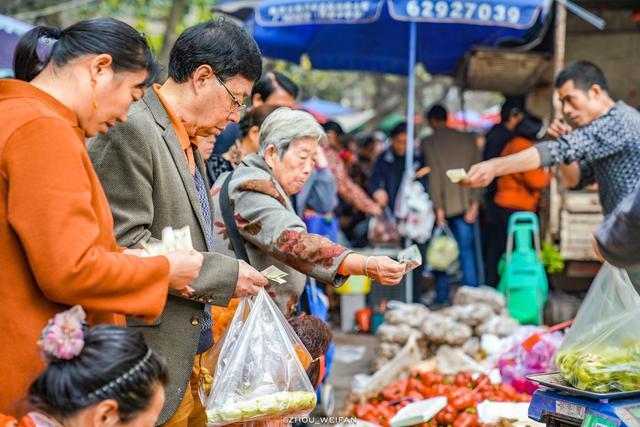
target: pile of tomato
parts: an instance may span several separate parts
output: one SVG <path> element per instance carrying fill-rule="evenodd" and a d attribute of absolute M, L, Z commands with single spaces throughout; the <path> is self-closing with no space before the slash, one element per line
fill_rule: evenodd
<path fill-rule="evenodd" d="M 390 426 L 390 420 L 400 409 L 412 402 L 438 396 L 447 396 L 448 405 L 428 422 L 421 425 L 423 427 L 451 426 L 456 427 L 481 427 L 477 414 L 477 405 L 486 400 L 501 402 L 530 402 L 531 395 L 519 393 L 512 387 L 508 385 L 493 385 L 484 374 L 474 377 L 469 373 L 463 372 L 453 376 L 446 376 L 436 373 L 415 371 L 410 374 L 408 379 L 398 381 L 384 388 L 377 396 L 355 406 L 352 414 L 358 418 L 378 424 L 384 427 Z"/>

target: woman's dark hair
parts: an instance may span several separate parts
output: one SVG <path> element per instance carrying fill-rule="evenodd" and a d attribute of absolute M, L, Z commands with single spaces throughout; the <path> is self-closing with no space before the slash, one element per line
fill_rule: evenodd
<path fill-rule="evenodd" d="M 371 148 L 377 141 L 376 137 L 372 134 L 366 134 L 362 135 L 359 135 L 357 139 L 358 143 L 358 146 L 360 150 L 365 149 L 365 150 Z"/>
<path fill-rule="evenodd" d="M 516 115 L 525 111 L 525 103 L 523 97 L 512 97 L 506 99 L 501 108 L 501 120 L 504 124 L 512 117 Z"/>
<path fill-rule="evenodd" d="M 61 420 L 65 419 L 92 405 L 108 399 L 114 399 L 118 404 L 119 415 L 122 422 L 130 421 L 140 412 L 148 408 L 157 385 L 166 385 L 168 380 L 167 368 L 163 360 L 148 348 L 140 332 L 109 325 L 101 325 L 88 330 L 84 336 L 84 347 L 79 355 L 69 360 L 56 359 L 50 360 L 48 366 L 29 387 L 29 401 L 33 407 Z"/>
<path fill-rule="evenodd" d="M 344 131 L 342 127 L 336 122 L 331 120 L 326 122 L 322 125 L 325 132 L 327 132 L 332 131 L 336 133 L 338 137 L 344 135 Z"/>
<path fill-rule="evenodd" d="M 160 74 L 161 68 L 152 53 L 145 37 L 132 27 L 125 23 L 111 18 L 102 18 L 80 21 L 63 30 L 55 27 L 38 26 L 30 30 L 22 36 L 16 48 L 14 59 L 14 73 L 16 78 L 25 81 L 30 81 L 38 75 L 51 60 L 56 66 L 63 66 L 72 60 L 87 54 L 109 54 L 112 58 L 112 65 L 114 72 L 147 70 L 148 76 L 145 82 L 145 86 L 157 80 Z"/>
<path fill-rule="evenodd" d="M 260 106 L 252 109 L 246 113 L 240 121 L 239 124 L 240 131 L 242 138 L 246 137 L 252 127 L 257 126 L 259 129 L 269 114 L 279 108 L 278 106 L 264 105 Z"/>
<path fill-rule="evenodd" d="M 190 78 L 196 69 L 202 65 L 209 65 L 217 76 L 224 81 L 238 75 L 243 77 L 253 82 L 260 78 L 262 71 L 262 63 L 260 51 L 252 37 L 241 27 L 227 20 L 221 18 L 198 24 L 187 29 L 180 35 L 171 49 L 168 73 L 170 78 L 179 83 L 184 83 Z"/>
<path fill-rule="evenodd" d="M 309 315 L 306 315 L 290 319 L 289 323 L 309 352 L 312 358 L 318 358 L 326 353 L 333 339 L 333 335 L 331 330 L 327 324 L 317 317 Z"/>
<path fill-rule="evenodd" d="M 520 123 L 516 126 L 515 130 L 515 134 L 522 137 L 534 142 L 539 139 L 538 135 L 539 135 L 543 127 L 543 121 L 539 118 L 533 115 L 527 114 Z"/>
<path fill-rule="evenodd" d="M 285 75 L 276 71 L 270 71 L 264 75 L 257 81 L 253 87 L 250 97 L 252 100 L 255 94 L 260 94 L 262 100 L 265 101 L 275 92 L 278 86 L 280 87 L 295 99 L 297 98 L 299 90 L 298 86 L 289 78 Z"/>

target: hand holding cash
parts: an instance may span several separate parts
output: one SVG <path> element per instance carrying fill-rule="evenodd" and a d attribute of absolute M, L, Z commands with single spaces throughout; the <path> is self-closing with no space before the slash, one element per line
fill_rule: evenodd
<path fill-rule="evenodd" d="M 160 242 L 149 242 L 147 243 L 141 242 L 144 251 L 140 256 L 146 257 L 151 256 L 158 256 L 162 255 L 166 256 L 171 254 L 180 253 L 187 253 L 194 250 L 191 238 L 189 226 L 186 226 L 180 229 L 174 229 L 170 227 L 167 227 L 162 230 L 162 238 Z M 189 296 L 195 291 L 191 286 L 187 286 L 179 291 L 185 296 Z"/>
<path fill-rule="evenodd" d="M 450 169 L 446 171 L 446 174 L 452 183 L 458 183 L 465 180 L 468 176 L 466 171 L 462 168 L 457 168 L 459 169 Z"/>
<path fill-rule="evenodd" d="M 170 227 L 165 227 L 162 231 L 162 238 L 160 242 L 150 242 L 146 243 L 142 242 L 141 245 L 146 253 L 146 256 L 152 256 L 165 255 L 174 252 L 187 252 L 193 249 L 189 226 L 186 226 L 180 229 L 174 229 Z"/>
<path fill-rule="evenodd" d="M 269 280 L 283 285 L 287 281 L 283 279 L 283 277 L 289 275 L 283 271 L 272 265 L 260 272 L 263 276 Z"/>
<path fill-rule="evenodd" d="M 399 263 L 405 264 L 406 272 L 412 271 L 413 270 L 422 264 L 422 257 L 417 245 L 414 244 L 400 252 L 399 253 L 397 258 Z"/>

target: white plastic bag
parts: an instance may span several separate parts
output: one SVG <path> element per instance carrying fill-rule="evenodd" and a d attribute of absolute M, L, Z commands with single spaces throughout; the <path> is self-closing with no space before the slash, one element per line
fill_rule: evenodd
<path fill-rule="evenodd" d="M 309 380 L 303 364 L 311 362 L 311 357 L 270 296 L 262 288 L 256 299 L 236 341 L 230 344 L 228 349 L 221 349 L 230 353 L 228 358 L 220 358 L 206 410 L 208 426 L 219 426 L 234 423 L 243 423 L 260 420 L 281 420 L 285 417 L 306 417 L 316 405 L 316 394 Z M 231 328 L 239 316 L 234 318 Z"/>
<path fill-rule="evenodd" d="M 439 227 L 436 229 L 427 249 L 426 259 L 429 266 L 433 269 L 439 271 L 448 271 L 458 258 L 459 254 L 459 248 L 454 236 L 450 229 L 446 225 L 443 227 Z"/>
<path fill-rule="evenodd" d="M 399 220 L 398 227 L 399 234 L 403 237 L 412 240 L 421 244 L 426 242 L 431 236 L 435 221 L 435 216 L 432 203 L 424 187 L 420 182 L 415 180 L 413 176 L 405 174 L 397 196 L 394 211 L 395 217 Z"/>
<path fill-rule="evenodd" d="M 635 290 L 626 272 L 605 263 L 596 277 L 576 317 L 573 325 L 559 349 L 556 356 L 556 363 L 564 379 L 576 388 L 598 392 L 621 391 L 631 391 L 640 390 L 640 310 L 640 296 Z"/>

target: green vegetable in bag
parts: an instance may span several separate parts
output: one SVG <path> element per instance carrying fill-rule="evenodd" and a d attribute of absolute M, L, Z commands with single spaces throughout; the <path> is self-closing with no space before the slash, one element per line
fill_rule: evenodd
<path fill-rule="evenodd" d="M 249 420 L 254 420 L 275 415 L 283 416 L 312 410 L 316 404 L 316 397 L 315 393 L 309 392 L 279 392 L 272 395 L 262 396 L 243 401 L 239 401 L 221 408 L 210 409 L 206 411 L 209 423 L 234 422 L 241 422 Z"/>
<path fill-rule="evenodd" d="M 635 290 L 626 272 L 605 263 L 596 277 L 580 308 L 572 326 L 559 349 L 555 359 L 562 377 L 570 384 L 579 389 L 602 393 L 640 390 L 640 330 L 637 326 L 640 322 L 640 296 Z"/>
<path fill-rule="evenodd" d="M 431 240 L 428 247 L 426 256 L 428 265 L 433 269 L 439 271 L 447 271 L 452 264 L 458 259 L 459 253 L 458 244 L 448 228 L 438 228 Z"/>

